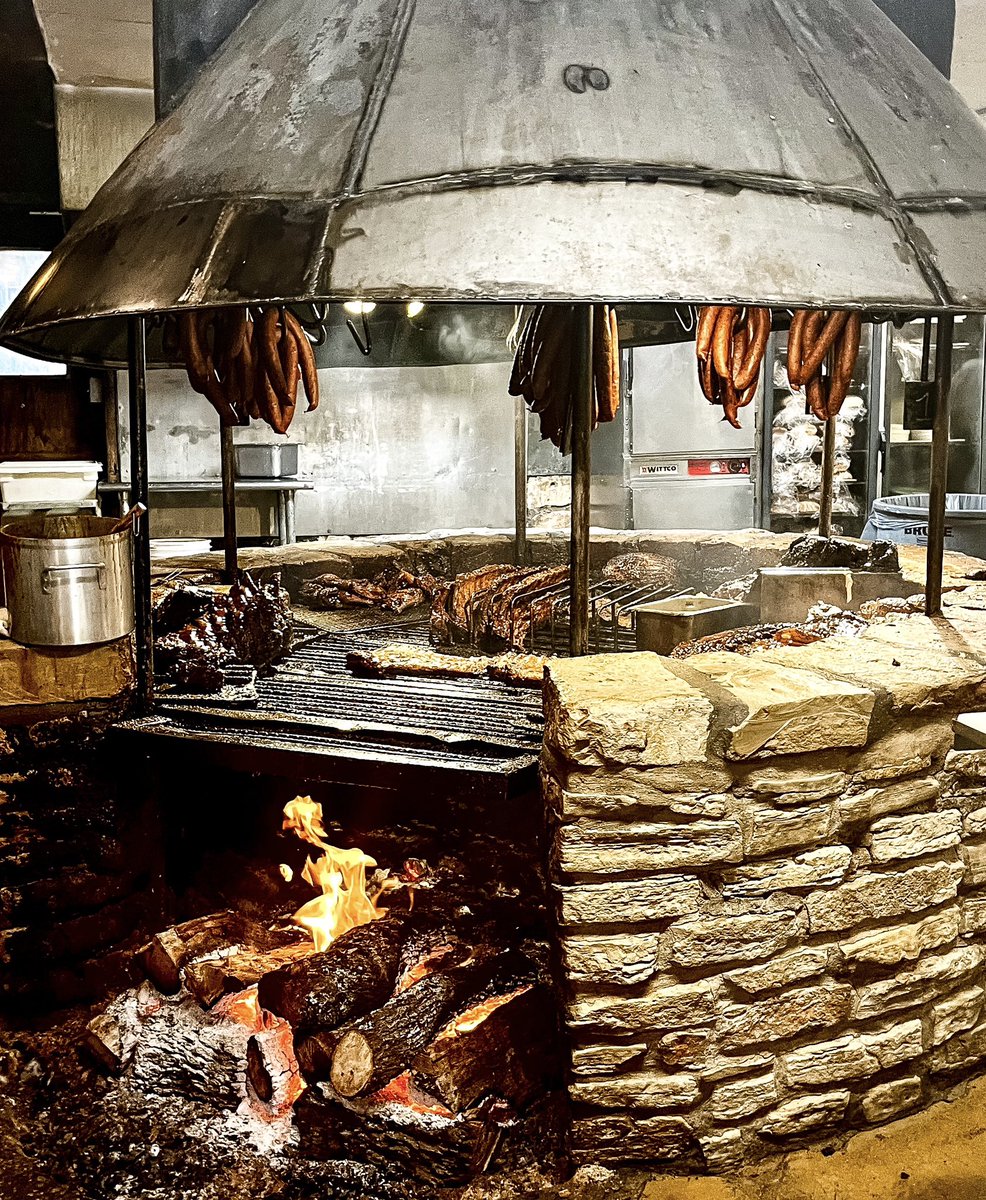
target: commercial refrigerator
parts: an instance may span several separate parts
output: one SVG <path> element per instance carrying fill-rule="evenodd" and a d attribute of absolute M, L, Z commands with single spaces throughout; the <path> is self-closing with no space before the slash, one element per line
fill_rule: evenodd
<path fill-rule="evenodd" d="M 707 402 L 698 383 L 694 342 L 628 349 L 624 365 L 627 407 L 629 412 L 626 477 L 631 500 L 634 529 L 739 529 L 756 525 L 756 472 L 757 414 L 760 408 L 760 388 L 751 404 L 740 411 L 741 429 L 736 430 L 723 420 L 722 409 Z"/>

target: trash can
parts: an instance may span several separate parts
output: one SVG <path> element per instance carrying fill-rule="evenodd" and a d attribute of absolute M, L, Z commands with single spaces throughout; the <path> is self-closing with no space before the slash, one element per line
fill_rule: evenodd
<path fill-rule="evenodd" d="M 929 497 L 927 493 L 882 498 L 874 502 L 862 536 L 863 540 L 887 540 L 898 544 L 927 546 L 928 536 L 928 513 Z M 946 496 L 945 545 L 947 549 L 961 552 L 986 559 L 986 494 L 953 493 Z"/>

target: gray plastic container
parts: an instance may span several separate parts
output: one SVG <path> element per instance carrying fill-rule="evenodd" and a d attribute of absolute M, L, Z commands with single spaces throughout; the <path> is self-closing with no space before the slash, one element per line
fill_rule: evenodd
<path fill-rule="evenodd" d="M 292 478 L 298 475 L 298 443 L 268 443 L 266 444 L 241 444 L 234 446 L 236 476 L 245 479 L 275 479 Z"/>
<path fill-rule="evenodd" d="M 929 497 L 927 493 L 883 498 L 874 502 L 869 518 L 862 534 L 863 540 L 886 540 L 898 544 L 926 546 L 928 539 L 928 514 Z M 945 533 L 945 545 L 947 549 L 986 559 L 986 494 L 953 493 L 946 496 Z"/>

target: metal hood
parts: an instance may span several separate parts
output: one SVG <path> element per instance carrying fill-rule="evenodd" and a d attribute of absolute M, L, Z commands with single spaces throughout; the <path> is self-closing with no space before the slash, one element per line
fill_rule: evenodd
<path fill-rule="evenodd" d="M 23 352 L 85 362 L 124 361 L 126 314 L 247 302 L 345 299 L 467 301 L 607 299 L 625 302 L 699 300 L 960 311 L 986 309 L 986 133 L 956 92 L 869 0 L 406 0 L 261 0 L 205 70 L 176 110 L 152 129 L 106 185 L 6 316 L 0 338 Z"/>

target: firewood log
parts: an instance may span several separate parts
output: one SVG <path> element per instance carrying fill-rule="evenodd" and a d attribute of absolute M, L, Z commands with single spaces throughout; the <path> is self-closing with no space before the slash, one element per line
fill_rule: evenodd
<path fill-rule="evenodd" d="M 465 1111 L 487 1094 L 508 1100 L 515 1108 L 522 1108 L 534 1097 L 560 1082 L 562 1072 L 557 1029 L 550 992 L 544 985 L 537 985 L 515 995 L 490 1013 L 477 1025 L 434 1040 L 413 1060 L 412 1075 L 423 1091 L 439 1099 L 453 1114 Z"/>
<path fill-rule="evenodd" d="M 238 992 L 258 982 L 260 978 L 286 964 L 310 956 L 312 952 L 312 942 L 307 939 L 268 951 L 261 951 L 249 949 L 230 955 L 198 960 L 185 966 L 183 978 L 186 987 L 205 1010 L 213 1006 L 223 995 Z"/>
<path fill-rule="evenodd" d="M 310 1029 L 331 1029 L 378 1007 L 391 994 L 397 974 L 401 949 L 410 932 L 408 921 L 396 918 L 383 918 L 349 930 L 325 950 L 261 976 L 258 987 L 258 998 L 263 1008 L 289 1021 L 296 1031 Z"/>
<path fill-rule="evenodd" d="M 216 955 L 235 946 L 244 946 L 255 950 L 268 951 L 295 939 L 298 935 L 285 932 L 272 932 L 255 920 L 233 911 L 224 911 L 193 919 L 158 933 L 137 954 L 138 963 L 148 978 L 164 993 L 178 992 L 182 982 L 182 969 L 193 960 Z"/>
<path fill-rule="evenodd" d="M 254 1092 L 261 1101 L 268 1103 L 279 1093 L 283 1093 L 287 1083 L 298 1067 L 292 1051 L 290 1033 L 284 1025 L 254 1033 L 248 1041 L 246 1055 L 247 1077 Z"/>
<path fill-rule="evenodd" d="M 374 1093 L 407 1069 L 449 1020 L 472 1002 L 513 989 L 533 978 L 533 964 L 517 951 L 483 957 L 457 967 L 435 971 L 370 1014 L 356 1021 L 342 1033 L 332 1053 L 329 1078 L 337 1094 L 348 1098 Z"/>
<path fill-rule="evenodd" d="M 85 1049 L 106 1072 L 112 1074 L 119 1074 L 132 1054 L 135 1043 L 135 1037 L 131 1031 L 124 1031 L 115 1015 L 109 1012 L 98 1014 L 90 1020 L 80 1040 L 80 1046 Z"/>

